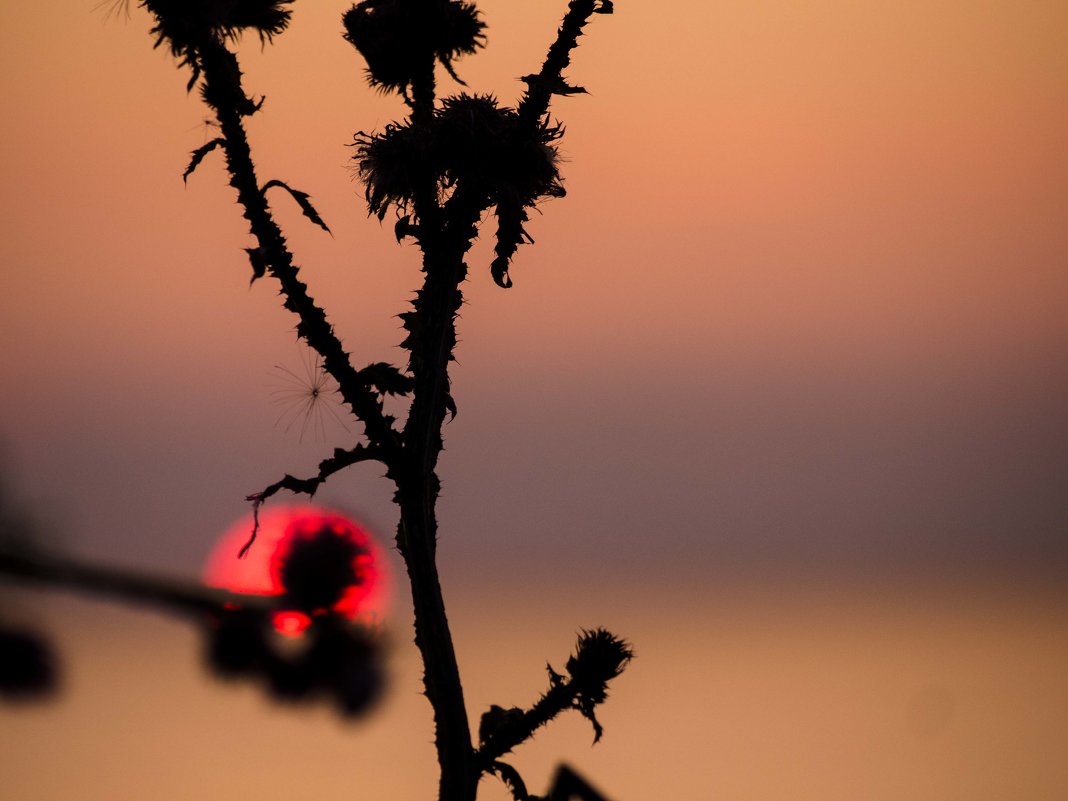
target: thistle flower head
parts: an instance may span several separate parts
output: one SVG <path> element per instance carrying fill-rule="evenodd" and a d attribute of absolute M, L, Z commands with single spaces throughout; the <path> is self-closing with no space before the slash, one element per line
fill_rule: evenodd
<path fill-rule="evenodd" d="M 391 123 L 380 133 L 358 132 L 354 137 L 356 173 L 365 186 L 365 198 L 370 213 L 382 220 L 391 206 L 403 211 L 407 208 L 421 186 L 434 181 L 440 173 L 440 166 L 435 162 L 438 157 L 432 132 L 423 127 L 415 127 L 406 123 Z"/>
<path fill-rule="evenodd" d="M 245 30 L 254 30 L 264 42 L 283 32 L 288 25 L 292 12 L 284 7 L 294 0 L 141 0 L 141 4 L 156 18 L 156 25 L 151 32 L 157 36 L 156 47 L 166 42 L 175 56 L 185 56 L 190 49 L 209 39 L 237 38 Z"/>
<path fill-rule="evenodd" d="M 190 67 L 193 73 L 189 88 L 194 85 L 201 74 L 196 51 L 206 43 L 237 39 L 245 30 L 253 30 L 259 35 L 261 42 L 267 42 L 283 32 L 288 25 L 292 12 L 286 8 L 294 0 L 140 0 L 140 5 L 151 13 L 157 23 L 149 32 L 156 36 L 155 48 L 167 43 L 173 56 L 180 59 L 180 65 Z"/>
<path fill-rule="evenodd" d="M 447 71 L 458 80 L 452 67 L 452 60 L 474 52 L 485 43 L 484 25 L 474 4 L 455 0 L 435 0 L 417 5 L 403 0 L 364 0 L 350 8 L 343 16 L 344 38 L 352 44 L 366 61 L 368 81 L 372 86 L 383 90 L 404 92 L 430 60 L 440 61 Z"/>
<path fill-rule="evenodd" d="M 602 628 L 591 630 L 583 630 L 579 637 L 575 654 L 567 660 L 566 669 L 573 681 L 581 685 L 584 693 L 599 695 L 598 703 L 603 702 L 605 695 L 607 683 L 621 674 L 634 655 L 633 649 L 630 644 Z"/>
<path fill-rule="evenodd" d="M 355 138 L 357 175 L 365 185 L 365 196 L 370 212 L 382 219 L 391 205 L 405 212 L 419 189 L 435 183 L 441 191 L 461 183 L 478 190 L 493 204 L 503 201 L 512 206 L 531 206 L 543 197 L 558 197 L 564 194 L 558 167 L 559 157 L 555 143 L 562 135 L 562 128 L 544 123 L 532 127 L 523 124 L 515 109 L 500 106 L 492 94 L 474 95 L 463 93 L 444 99 L 428 124 L 417 126 L 407 123 L 391 123 L 380 133 L 358 133 Z"/>

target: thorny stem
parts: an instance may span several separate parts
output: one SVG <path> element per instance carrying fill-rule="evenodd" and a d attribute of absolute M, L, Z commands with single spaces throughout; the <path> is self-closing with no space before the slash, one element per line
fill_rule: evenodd
<path fill-rule="evenodd" d="M 477 223 L 490 201 L 483 191 L 458 185 L 444 206 L 439 200 L 436 176 L 413 197 L 414 212 L 420 223 L 425 278 L 408 318 L 412 402 L 403 431 L 396 430 L 370 377 L 355 369 L 323 311 L 310 296 L 257 178 L 242 118 L 258 110 L 243 92 L 237 59 L 221 40 L 210 36 L 197 43 L 194 70 L 203 74 L 206 101 L 214 108 L 221 132 L 230 180 L 257 244 L 257 260 L 280 284 L 285 308 L 298 316 L 297 332 L 323 359 L 325 369 L 337 381 L 343 399 L 363 426 L 369 447 L 335 451 L 334 457 L 321 463 L 319 475 L 310 479 L 285 478 L 251 499 L 259 503 L 281 489 L 312 493 L 329 475 L 347 465 L 370 458 L 382 462 L 396 486 L 401 518 L 396 539 L 410 579 L 415 616 L 415 639 L 424 664 L 424 687 L 435 717 L 435 740 L 440 768 L 439 801 L 474 801 L 481 774 L 494 770 L 494 759 L 516 746 L 576 698 L 572 683 L 557 684 L 523 716 L 520 726 L 474 748 L 436 562 L 436 505 L 441 485 L 435 470 L 443 446 L 441 432 L 447 412 L 456 410 L 449 392 L 448 366 L 456 343 L 455 319 L 462 302 L 461 285 L 467 274 L 465 256 L 477 235 Z M 250 599 L 221 591 L 177 585 L 115 571 L 55 560 L 40 561 L 0 555 L 0 572 L 159 603 L 185 611 L 208 611 L 235 600 L 247 606 Z M 530 80 L 517 112 L 530 125 L 540 124 L 591 14 L 612 12 L 609 0 L 572 0 L 540 72 Z M 434 59 L 431 55 L 411 86 L 411 120 L 416 126 L 431 121 L 435 110 Z M 551 797 L 577 789 L 559 781 Z"/>
<path fill-rule="evenodd" d="M 382 401 L 352 366 L 349 357 L 322 310 L 309 295 L 307 287 L 299 278 L 299 271 L 280 228 L 275 222 L 257 178 L 240 110 L 235 102 L 213 106 L 225 144 L 226 161 L 231 184 L 238 193 L 238 200 L 270 272 L 281 284 L 285 308 L 298 316 L 297 333 L 324 359 L 324 368 L 338 383 L 342 397 L 363 424 L 369 441 L 389 452 L 398 446 L 397 434 L 383 410 Z M 244 96 L 240 84 L 240 73 L 234 56 L 221 42 L 211 41 L 200 46 L 200 63 L 204 76 L 206 93 L 210 96 L 217 87 L 222 96 Z"/>
<path fill-rule="evenodd" d="M 596 11 L 599 5 L 603 5 L 603 0 L 572 0 L 558 30 L 556 39 L 550 47 L 541 69 L 533 81 L 528 82 L 528 87 L 517 110 L 521 118 L 528 124 L 536 123 L 547 113 L 553 90 L 553 82 L 561 80 L 563 71 L 570 63 L 570 53 L 578 46 L 578 38 L 583 35 L 582 30 Z"/>
<path fill-rule="evenodd" d="M 476 227 L 481 207 L 464 217 L 446 216 L 438 201 L 435 177 L 416 196 L 414 209 L 426 234 L 422 239 L 424 283 L 416 298 L 409 322 L 410 369 L 414 379 L 412 402 L 403 432 L 404 468 L 396 477 L 401 517 L 397 537 L 398 548 L 404 559 L 412 591 L 416 644 L 423 660 L 425 693 L 434 711 L 435 743 L 440 768 L 439 801 L 474 801 L 481 773 L 476 768 L 470 728 L 456 654 L 448 622 L 436 560 L 437 528 L 436 505 L 441 485 L 435 470 L 443 446 L 441 429 L 450 406 L 448 366 L 456 343 L 455 318 L 462 302 L 461 284 L 466 277 L 465 255 L 477 233 Z M 412 123 L 426 123 L 431 119 L 435 105 L 432 57 L 413 83 Z"/>

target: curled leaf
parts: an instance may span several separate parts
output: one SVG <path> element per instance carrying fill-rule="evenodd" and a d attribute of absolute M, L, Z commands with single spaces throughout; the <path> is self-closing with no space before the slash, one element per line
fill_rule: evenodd
<path fill-rule="evenodd" d="M 220 137 L 212 140 L 198 148 L 192 152 L 190 161 L 182 176 L 183 183 L 187 183 L 188 178 L 210 152 L 219 147 L 225 147 L 225 140 Z"/>
<path fill-rule="evenodd" d="M 512 766 L 499 760 L 494 762 L 489 766 L 489 770 L 500 778 L 503 783 L 508 787 L 515 801 L 535 801 L 530 795 L 522 778 L 518 771 Z"/>
<path fill-rule="evenodd" d="M 261 191 L 265 193 L 268 189 L 276 186 L 284 189 L 290 194 L 300 207 L 305 216 L 328 233 L 332 235 L 331 231 L 312 204 L 308 193 L 293 189 L 285 183 L 279 180 L 271 180 L 264 185 Z"/>

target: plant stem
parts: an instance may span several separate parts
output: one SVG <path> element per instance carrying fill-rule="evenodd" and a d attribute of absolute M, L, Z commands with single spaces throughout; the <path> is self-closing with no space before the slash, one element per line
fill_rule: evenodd
<path fill-rule="evenodd" d="M 412 590 L 415 619 L 415 641 L 423 659 L 425 691 L 434 711 L 436 745 L 440 767 L 439 801 L 474 801 L 480 775 L 475 759 L 456 655 L 448 624 L 436 562 L 437 521 L 435 508 L 441 486 L 435 470 L 442 447 L 441 430 L 450 401 L 448 367 L 456 341 L 455 318 L 463 299 L 460 285 L 468 273 L 464 260 L 480 210 L 477 203 L 457 214 L 455 225 L 438 226 L 423 242 L 425 281 L 416 301 L 412 329 L 419 334 L 411 338 L 411 368 L 415 381 L 413 400 L 403 435 L 405 452 L 404 469 L 397 480 L 401 519 L 396 543 L 405 561 Z M 435 202 L 434 215 L 440 220 L 445 216 Z"/>
<path fill-rule="evenodd" d="M 384 413 L 381 401 L 356 371 L 322 310 L 309 295 L 307 287 L 299 278 L 299 271 L 280 228 L 274 219 L 258 181 L 242 119 L 242 112 L 236 103 L 212 103 L 224 141 L 228 174 L 252 233 L 265 256 L 269 271 L 280 282 L 285 308 L 299 317 L 297 332 L 324 359 L 324 368 L 338 383 L 343 398 L 361 422 L 371 443 L 389 449 L 396 445 L 396 433 Z M 205 97 L 245 97 L 240 83 L 240 71 L 235 56 L 220 42 L 211 41 L 200 46 L 200 61 L 205 81 Z"/>

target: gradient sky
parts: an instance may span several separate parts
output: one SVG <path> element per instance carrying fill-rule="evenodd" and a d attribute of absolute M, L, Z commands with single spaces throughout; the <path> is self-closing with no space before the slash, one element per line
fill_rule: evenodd
<path fill-rule="evenodd" d="M 453 379 L 460 414 L 446 431 L 441 546 L 444 574 L 460 605 L 493 588 L 526 587 L 548 592 L 632 584 L 639 599 L 683 586 L 703 606 L 709 582 L 768 576 L 796 581 L 873 574 L 1033 582 L 1068 569 L 1068 93 L 1068 7 L 1062 2 L 768 2 L 616 3 L 616 15 L 595 19 L 568 74 L 591 94 L 558 100 L 553 111 L 566 125 L 566 198 L 548 203 L 530 227 L 538 245 L 518 251 L 509 292 L 492 285 L 487 244 L 474 249 Z M 8 473 L 69 551 L 112 562 L 194 575 L 216 537 L 246 511 L 244 496 L 289 473 L 302 474 L 350 436 L 329 425 L 322 441 L 278 424 L 278 363 L 299 371 L 302 357 L 273 285 L 248 286 L 247 235 L 215 153 L 181 186 L 188 153 L 212 137 L 204 109 L 166 52 L 152 49 L 147 15 L 136 7 L 128 18 L 78 3 L 5 3 L 0 44 L 3 160 L 0 431 Z M 398 314 L 418 281 L 418 253 L 365 213 L 347 149 L 355 131 L 380 128 L 403 111 L 399 101 L 367 91 L 356 55 L 337 33 L 343 4 L 301 1 L 291 29 L 266 51 L 251 39 L 240 48 L 249 90 L 268 99 L 249 125 L 260 173 L 311 193 L 335 238 L 306 223 L 283 198 L 273 198 L 307 279 L 358 363 L 402 359 Z M 489 49 L 456 65 L 471 88 L 511 101 L 542 57 L 564 2 L 480 2 L 489 27 Z M 336 478 L 320 499 L 352 510 L 387 538 L 394 524 L 389 486 L 368 466 Z"/>
<path fill-rule="evenodd" d="M 487 279 L 488 248 L 475 250 L 454 377 L 462 414 L 448 429 L 443 517 L 457 563 L 568 551 L 573 558 L 731 563 L 905 560 L 938 569 L 1068 559 L 1066 300 L 1068 296 L 1068 61 L 1059 34 L 1068 16 L 1061 4 L 781 3 L 628 6 L 596 23 L 570 73 L 592 95 L 559 100 L 569 197 L 546 205 L 531 227 L 538 244 L 516 256 L 514 291 L 500 291 Z M 190 151 L 208 139 L 204 111 L 167 54 L 147 47 L 145 13 L 107 18 L 104 9 L 32 5 L 9 8 L 4 51 L 4 342 L 3 430 L 13 467 L 68 525 L 72 547 L 193 569 L 213 536 L 243 511 L 242 496 L 287 472 L 305 471 L 334 445 L 277 425 L 274 364 L 301 365 L 289 320 L 266 281 L 250 290 L 241 249 L 248 241 L 217 160 L 209 159 L 184 190 L 179 177 Z M 417 253 L 364 215 L 350 163 L 352 132 L 381 126 L 402 110 L 396 101 L 367 92 L 352 49 L 336 36 L 337 8 L 306 3 L 274 48 L 244 43 L 249 87 L 269 100 L 250 126 L 264 179 L 276 176 L 308 190 L 337 234 L 332 240 L 276 199 L 308 279 L 358 362 L 402 358 L 396 317 L 417 279 Z M 460 66 L 472 88 L 515 98 L 560 13 L 551 3 L 489 4 L 490 48 Z M 370 470 L 323 493 L 355 505 L 386 531 L 393 526 L 387 492 Z"/>

